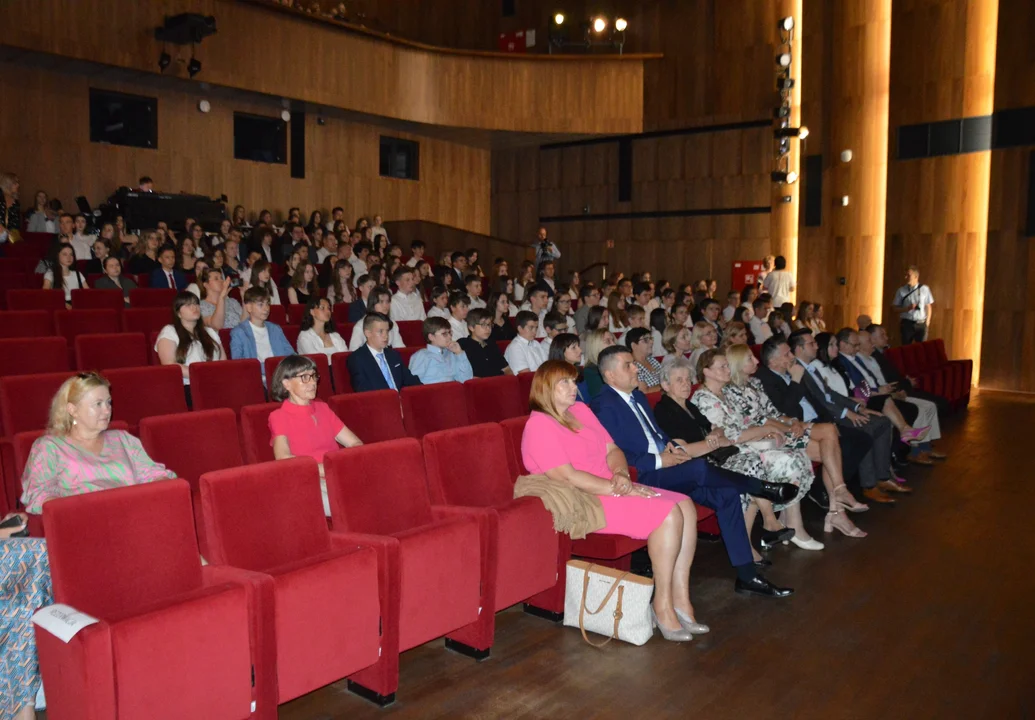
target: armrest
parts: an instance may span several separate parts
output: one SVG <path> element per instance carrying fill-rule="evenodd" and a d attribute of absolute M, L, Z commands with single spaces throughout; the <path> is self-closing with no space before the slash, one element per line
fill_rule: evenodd
<path fill-rule="evenodd" d="M 491 614 L 495 612 L 496 580 L 498 568 L 499 516 L 494 508 L 441 505 L 432 505 L 432 515 L 437 520 L 448 520 L 456 518 L 473 518 L 478 522 L 481 552 L 480 563 L 481 588 L 480 607 L 487 610 Z M 537 502 L 539 499 L 529 498 Z"/>
<path fill-rule="evenodd" d="M 114 666 L 110 624 L 100 619 L 96 624 L 86 627 L 67 644 L 39 627 L 34 628 L 41 673 L 48 682 L 46 690 L 48 708 L 55 717 L 75 717 L 84 720 L 109 720 L 116 717 Z"/>
<path fill-rule="evenodd" d="M 401 577 L 399 554 L 400 550 L 398 538 L 390 536 L 384 536 L 361 533 L 333 531 L 329 533 L 332 547 L 341 550 L 354 550 L 357 546 L 374 548 L 377 556 L 379 601 L 381 616 L 381 651 L 383 656 L 387 652 L 398 654 L 399 641 L 398 632 L 398 620 L 400 611 Z"/>

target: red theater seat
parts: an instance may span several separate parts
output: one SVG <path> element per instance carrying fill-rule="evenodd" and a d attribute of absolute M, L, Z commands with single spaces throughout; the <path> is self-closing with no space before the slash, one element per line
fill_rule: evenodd
<path fill-rule="evenodd" d="M 100 619 L 81 631 L 67 644 L 42 629 L 36 628 L 39 663 L 46 689 L 48 717 L 54 720 L 89 718 L 169 720 L 191 718 L 238 720 L 249 717 L 252 700 L 269 704 L 260 684 L 253 692 L 252 667 L 263 667 L 259 650 L 251 650 L 269 630 L 251 601 L 250 576 L 225 568 L 203 568 L 199 561 L 186 484 L 177 479 L 53 500 L 44 506 L 54 599 Z"/>
<path fill-rule="evenodd" d="M 248 464 L 253 464 L 274 461 L 274 457 L 268 420 L 271 413 L 281 407 L 282 402 L 272 402 L 263 404 L 246 406 L 241 409 L 240 418 L 240 428 L 244 461 Z"/>
<path fill-rule="evenodd" d="M 56 334 L 65 337 L 71 349 L 74 349 L 75 338 L 79 335 L 90 334 L 112 334 L 120 332 L 119 312 L 114 310 L 99 309 L 101 310 L 59 310 L 54 313 L 55 326 Z"/>
<path fill-rule="evenodd" d="M 105 372 L 105 377 L 110 381 L 113 406 L 113 418 L 128 423 L 134 433 L 143 418 L 181 413 L 186 413 L 187 409 L 180 366 L 176 365 L 111 369 Z"/>
<path fill-rule="evenodd" d="M 124 296 L 121 290 L 93 289 L 72 289 L 71 294 L 73 310 L 98 309 L 108 309 L 118 311 L 123 310 L 125 306 Z"/>
<path fill-rule="evenodd" d="M 282 327 L 286 339 L 292 348 L 297 348 L 298 341 L 298 337 L 300 333 L 300 326 L 297 324 L 284 324 Z"/>
<path fill-rule="evenodd" d="M 22 311 L 31 310 L 44 310 L 53 311 L 66 309 L 63 293 L 58 290 L 30 289 L 7 289 L 6 294 L 8 310 Z"/>
<path fill-rule="evenodd" d="M 528 372 L 530 373 L 522 373 L 517 375 L 519 383 L 519 395 L 523 402 L 527 405 L 531 392 L 531 388 L 535 373 Z"/>
<path fill-rule="evenodd" d="M 306 304 L 289 304 L 280 306 L 285 308 L 287 317 L 287 324 L 300 325 L 306 308 Z"/>
<path fill-rule="evenodd" d="M 164 307 L 126 308 L 122 313 L 122 331 L 127 332 L 143 332 L 149 339 L 152 333 L 158 334 L 165 325 L 172 323 L 172 315 L 171 306 Z"/>
<path fill-rule="evenodd" d="M 37 310 L 15 311 L 9 310 L 0 313 L 0 338 L 46 337 L 53 335 L 53 322 L 52 313 L 44 310 Z"/>
<path fill-rule="evenodd" d="M 130 299 L 130 307 L 135 308 L 160 307 L 170 311 L 178 291 L 170 288 L 163 288 L 153 289 L 144 287 L 140 287 L 138 282 L 138 287 L 130 291 L 129 295 Z"/>
<path fill-rule="evenodd" d="M 427 342 L 422 332 L 423 322 L 418 320 L 412 321 L 400 321 L 396 323 L 399 329 L 400 335 L 406 347 L 414 347 L 421 348 L 426 346 Z"/>
<path fill-rule="evenodd" d="M 468 632 L 478 623 L 482 583 L 479 523 L 471 514 L 431 508 L 419 442 L 407 438 L 380 444 L 347 449 L 326 454 L 324 465 L 329 499 L 335 531 L 348 533 L 357 542 L 376 547 L 381 574 L 380 594 L 383 628 L 381 660 L 373 667 L 350 678 L 381 703 L 392 698 L 398 685 L 399 653 L 459 630 Z M 471 649 L 447 640 L 447 646 L 467 652 Z M 487 657 L 488 649 L 476 655 Z"/>
<path fill-rule="evenodd" d="M 348 352 L 338 352 L 331 355 L 331 369 L 334 388 L 336 394 L 348 393 L 352 393 L 353 389 L 351 385 L 350 376 L 347 365 Z"/>
<path fill-rule="evenodd" d="M 3 435 L 10 435 L 28 430 L 42 429 L 47 426 L 51 400 L 61 384 L 71 376 L 71 372 L 55 372 L 53 373 L 23 375 L 0 378 L 0 427 Z"/>
<path fill-rule="evenodd" d="M 35 338 L 0 339 L 0 377 L 16 375 L 69 371 L 67 340 L 61 337 L 41 337 Z"/>
<path fill-rule="evenodd" d="M 383 617 L 379 598 L 379 579 L 388 575 L 388 568 L 379 564 L 378 553 L 357 538 L 330 533 L 323 512 L 317 463 L 312 458 L 302 457 L 208 473 L 201 478 L 201 495 L 207 536 L 211 538 L 209 561 L 216 566 L 232 566 L 272 577 L 269 608 L 273 616 L 278 702 L 283 703 L 367 668 L 395 653 L 395 649 L 385 645 L 379 627 Z"/>
<path fill-rule="evenodd" d="M 206 410 L 216 408 L 228 408 L 239 411 L 242 406 L 264 403 L 266 398 L 258 360 L 251 359 L 205 362 L 196 362 L 189 365 L 190 383 L 194 410 Z"/>
<path fill-rule="evenodd" d="M 461 383 L 448 382 L 430 385 L 404 387 L 400 392 L 404 424 L 410 436 L 419 439 L 427 433 L 467 425 L 468 421 L 464 391 Z"/>
<path fill-rule="evenodd" d="M 468 418 L 471 423 L 499 422 L 503 420 L 528 414 L 528 400 L 520 396 L 520 384 L 517 376 L 505 376 L 485 378 L 475 378 L 463 384 Z"/>
<path fill-rule="evenodd" d="M 287 323 L 287 317 L 286 306 L 282 305 L 270 305 L 270 314 L 267 319 L 268 321 L 281 326 Z"/>
<path fill-rule="evenodd" d="M 398 348 L 397 350 L 401 358 L 403 365 L 408 368 L 411 358 L 418 352 L 427 346 L 420 346 L 418 347 L 408 347 Z"/>
<path fill-rule="evenodd" d="M 149 352 L 146 338 L 143 333 L 112 333 L 110 334 L 90 334 L 80 335 L 75 338 L 75 347 L 76 367 L 82 370 L 92 370 L 103 371 L 117 368 L 138 367 L 148 366 Z"/>
<path fill-rule="evenodd" d="M 320 376 L 317 392 L 317 398 L 327 403 L 333 394 L 331 373 L 327 356 L 322 353 L 304 356 L 309 358 L 315 362 L 317 366 L 317 370 Z M 284 356 L 267 358 L 264 363 L 267 383 L 267 385 L 271 382 L 276 369 L 284 358 Z"/>
<path fill-rule="evenodd" d="M 650 393 L 645 396 L 652 410 L 656 407 L 662 396 L 662 394 L 659 390 L 659 392 Z"/>
<path fill-rule="evenodd" d="M 387 389 L 362 393 L 353 393 L 334 395 L 329 402 L 330 409 L 366 444 L 381 442 L 406 437 L 406 431 L 403 423 L 399 395 L 396 391 Z"/>

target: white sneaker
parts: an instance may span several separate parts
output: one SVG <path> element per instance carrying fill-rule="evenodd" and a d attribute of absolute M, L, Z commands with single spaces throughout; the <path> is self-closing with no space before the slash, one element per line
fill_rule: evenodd
<path fill-rule="evenodd" d="M 790 541 L 799 548 L 804 550 L 817 551 L 824 549 L 824 544 L 812 538 L 806 541 L 801 540 L 795 535 L 790 538 Z"/>

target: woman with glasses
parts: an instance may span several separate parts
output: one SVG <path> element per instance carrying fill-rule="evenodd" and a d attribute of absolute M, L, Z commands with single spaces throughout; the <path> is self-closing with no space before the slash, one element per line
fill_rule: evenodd
<path fill-rule="evenodd" d="M 309 358 L 299 355 L 291 355 L 284 359 L 278 366 L 269 385 L 271 398 L 283 404 L 269 415 L 269 425 L 274 456 L 277 460 L 300 456 L 310 456 L 319 463 L 324 510 L 326 515 L 331 516 L 324 479 L 323 460 L 325 453 L 335 450 L 340 446 L 351 447 L 362 445 L 362 441 L 336 416 L 326 403 L 315 399 L 320 377 L 315 363 Z"/>

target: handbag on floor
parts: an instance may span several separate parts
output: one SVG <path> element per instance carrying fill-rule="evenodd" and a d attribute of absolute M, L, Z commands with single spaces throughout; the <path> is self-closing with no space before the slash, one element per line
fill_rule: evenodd
<path fill-rule="evenodd" d="M 579 628 L 585 641 L 595 647 L 602 648 L 615 638 L 636 645 L 643 645 L 653 636 L 653 625 L 650 612 L 650 604 L 654 588 L 653 580 L 625 571 L 621 571 L 579 560 L 571 560 L 567 563 L 564 625 Z M 608 636 L 602 643 L 595 643 L 589 639 L 586 631 Z"/>

